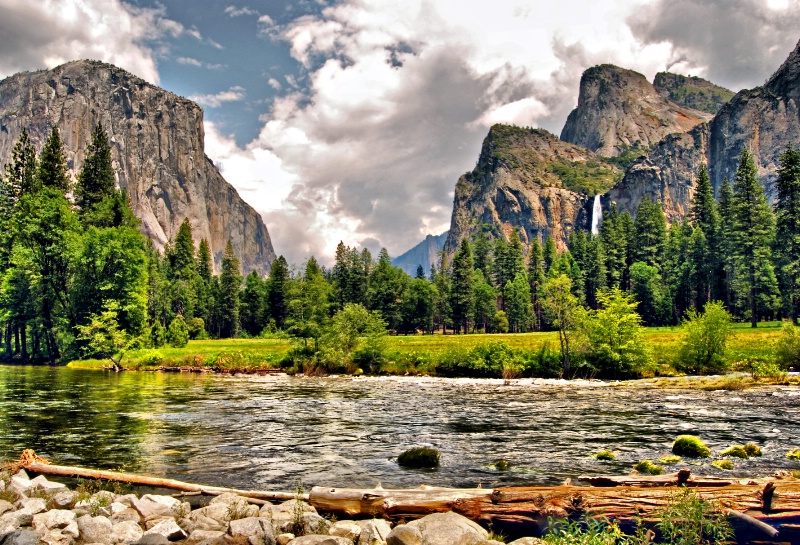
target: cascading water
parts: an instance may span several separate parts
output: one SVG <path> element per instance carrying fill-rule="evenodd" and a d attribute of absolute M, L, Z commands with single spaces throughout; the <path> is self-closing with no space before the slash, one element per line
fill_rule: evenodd
<path fill-rule="evenodd" d="M 591 233 L 595 235 L 599 234 L 599 227 L 602 217 L 602 211 L 601 198 L 599 194 L 594 197 L 592 214 Z"/>

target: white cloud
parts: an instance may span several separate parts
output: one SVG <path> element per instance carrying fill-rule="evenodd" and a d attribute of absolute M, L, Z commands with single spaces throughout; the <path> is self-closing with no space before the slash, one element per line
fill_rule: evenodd
<path fill-rule="evenodd" d="M 203 66 L 202 62 L 196 59 L 188 57 L 179 57 L 175 60 L 181 64 L 199 67 Z"/>
<path fill-rule="evenodd" d="M 259 12 L 253 9 L 246 7 L 241 7 L 241 8 L 231 5 L 223 11 L 231 17 L 248 16 L 255 16 L 259 15 Z"/>
<path fill-rule="evenodd" d="M 245 89 L 239 86 L 234 86 L 226 90 L 215 94 L 195 95 L 190 96 L 189 99 L 194 101 L 201 105 L 208 107 L 215 108 L 227 102 L 235 102 L 243 100 L 246 96 Z"/>
<path fill-rule="evenodd" d="M 0 0 L 0 76 L 5 76 L 24 70 L 50 68 L 71 60 L 85 58 L 96 59 L 115 64 L 153 83 L 158 83 L 159 79 L 155 57 L 150 49 L 142 44 L 146 41 L 178 36 L 185 31 L 182 25 L 167 18 L 164 9 L 137 8 L 118 0 L 42 0 L 35 2 L 20 2 L 16 0 Z"/>
<path fill-rule="evenodd" d="M 269 78 L 268 83 L 269 86 L 275 90 L 278 91 L 282 89 L 282 85 L 281 84 L 277 79 L 273 78 Z"/>

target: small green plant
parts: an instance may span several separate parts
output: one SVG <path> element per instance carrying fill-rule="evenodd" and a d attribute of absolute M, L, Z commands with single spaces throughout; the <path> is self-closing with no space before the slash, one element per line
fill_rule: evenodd
<path fill-rule="evenodd" d="M 775 360 L 784 369 L 800 364 L 800 328 L 795 326 L 790 322 L 785 322 L 783 328 L 782 333 L 775 346 Z"/>
<path fill-rule="evenodd" d="M 699 458 L 705 458 L 710 456 L 711 452 L 709 448 L 705 445 L 699 437 L 691 435 L 682 435 L 677 437 L 673 444 L 672 449 L 673 454 L 680 456 L 685 456 Z"/>
<path fill-rule="evenodd" d="M 616 460 L 616 455 L 611 451 L 607 450 L 603 450 L 594 454 L 593 457 L 598 460 L 611 461 Z"/>
<path fill-rule="evenodd" d="M 744 449 L 749 457 L 758 457 L 762 456 L 762 452 L 760 447 L 754 443 L 751 442 L 744 445 Z"/>
<path fill-rule="evenodd" d="M 506 543 L 507 538 L 506 537 L 506 536 L 501 533 L 495 533 L 494 531 L 490 531 L 487 538 L 487 541 L 494 541 L 502 543 Z"/>
<path fill-rule="evenodd" d="M 712 461 L 711 465 L 716 468 L 722 470 L 726 470 L 726 471 L 735 469 L 732 460 L 723 459 L 721 460 Z"/>
<path fill-rule="evenodd" d="M 786 457 L 792 460 L 796 461 L 800 461 L 800 449 L 793 449 L 786 454 Z"/>
<path fill-rule="evenodd" d="M 546 543 L 552 545 L 620 545 L 631 543 L 617 525 L 606 520 L 586 519 L 586 518 L 576 521 L 554 521 L 551 517 L 548 521 L 548 532 L 542 540 Z"/>
<path fill-rule="evenodd" d="M 291 532 L 296 536 L 300 536 L 304 535 L 305 527 L 303 519 L 304 511 L 304 502 L 303 497 L 304 491 L 304 487 L 302 483 L 298 481 L 295 490 L 295 501 L 293 508 L 291 527 Z"/>
<path fill-rule="evenodd" d="M 167 343 L 171 346 L 177 348 L 185 347 L 188 343 L 189 339 L 189 330 L 185 320 L 181 314 L 177 314 L 167 328 L 166 337 Z"/>
<path fill-rule="evenodd" d="M 734 445 L 720 452 L 721 456 L 731 457 L 745 459 L 750 458 L 744 446 L 740 445 Z"/>
<path fill-rule="evenodd" d="M 439 466 L 440 460 L 440 452 L 436 449 L 425 447 L 419 447 L 406 450 L 398 456 L 397 461 L 400 466 L 415 468 L 435 468 Z"/>
<path fill-rule="evenodd" d="M 509 469 L 510 467 L 510 463 L 505 459 L 498 459 L 493 465 L 496 470 L 501 471 L 505 471 Z"/>
<path fill-rule="evenodd" d="M 656 464 L 651 460 L 641 460 L 633 466 L 635 470 L 642 474 L 653 475 L 659 475 L 664 473 L 664 468 Z"/>
<path fill-rule="evenodd" d="M 671 497 L 667 506 L 658 512 L 660 519 L 657 528 L 663 536 L 663 542 L 673 545 L 724 545 L 730 542 L 734 535 L 731 527 L 722 509 L 716 504 L 707 501 L 691 489 L 686 488 Z"/>
<path fill-rule="evenodd" d="M 680 456 L 672 455 L 668 455 L 659 459 L 658 462 L 664 464 L 676 464 L 680 462 L 681 461 L 681 457 Z"/>

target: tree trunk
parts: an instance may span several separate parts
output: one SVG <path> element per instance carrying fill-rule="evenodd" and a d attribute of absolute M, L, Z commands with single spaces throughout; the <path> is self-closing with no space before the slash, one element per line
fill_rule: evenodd
<path fill-rule="evenodd" d="M 15 323 L 14 328 L 14 353 L 15 355 L 20 354 L 20 338 L 19 325 Z"/>
<path fill-rule="evenodd" d="M 21 327 L 20 335 L 21 339 L 21 357 L 23 361 L 27 361 L 29 358 L 27 346 L 27 325 L 23 323 Z"/>

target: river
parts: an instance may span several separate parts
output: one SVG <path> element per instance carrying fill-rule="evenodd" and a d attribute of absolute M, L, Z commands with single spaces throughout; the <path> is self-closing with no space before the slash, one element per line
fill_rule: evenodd
<path fill-rule="evenodd" d="M 745 391 L 662 390 L 617 387 L 595 383 L 523 380 L 507 386 L 500 381 L 397 377 L 344 377 L 234 376 L 130 372 L 116 373 L 44 367 L 0 366 L 0 459 L 14 459 L 27 447 L 59 464 L 131 471 L 213 485 L 291 491 L 302 482 L 302 486 L 409 487 L 425 484 L 457 487 L 556 484 L 583 474 L 627 474 L 637 460 L 668 455 L 672 440 L 681 433 L 699 434 L 715 453 L 735 443 L 757 442 L 765 456 L 744 461 L 736 460 L 734 475 L 765 475 L 779 469 L 800 468 L 800 464 L 784 458 L 787 451 L 800 445 L 800 387 L 768 387 Z M 393 458 L 405 449 L 422 445 L 437 447 L 443 455 L 439 470 L 409 470 L 398 467 Z M 616 462 L 599 462 L 590 456 L 603 448 L 619 452 Z M 502 457 L 512 466 L 506 471 L 496 471 L 491 465 Z M 706 463 L 694 472 L 723 475 Z"/>

